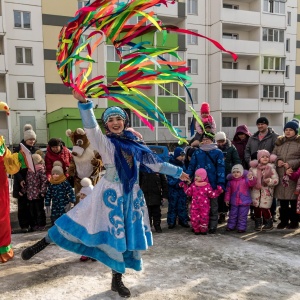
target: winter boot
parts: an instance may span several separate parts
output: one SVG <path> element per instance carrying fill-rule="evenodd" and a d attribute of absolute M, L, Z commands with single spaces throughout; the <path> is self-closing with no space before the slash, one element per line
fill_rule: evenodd
<path fill-rule="evenodd" d="M 220 213 L 218 221 L 218 225 L 219 224 L 225 223 L 225 213 Z"/>
<path fill-rule="evenodd" d="M 255 228 L 253 228 L 257 231 L 261 231 L 262 229 L 262 225 L 263 221 L 262 218 L 255 218 Z"/>
<path fill-rule="evenodd" d="M 162 233 L 162 230 L 160 225 L 154 225 L 155 231 L 158 233 Z"/>
<path fill-rule="evenodd" d="M 21 256 L 23 260 L 28 260 L 41 251 L 47 247 L 50 244 L 46 242 L 45 238 L 43 238 L 43 239 L 39 241 L 35 244 L 31 246 L 26 248 L 26 249 L 22 251 Z"/>
<path fill-rule="evenodd" d="M 111 288 L 112 291 L 118 292 L 119 296 L 124 298 L 128 298 L 132 295 L 131 294 L 128 288 L 124 286 L 123 282 L 122 281 L 122 274 L 120 273 L 113 273 Z"/>
<path fill-rule="evenodd" d="M 271 218 L 266 220 L 266 224 L 263 226 L 262 230 L 266 231 L 274 229 L 273 228 L 273 219 Z"/>

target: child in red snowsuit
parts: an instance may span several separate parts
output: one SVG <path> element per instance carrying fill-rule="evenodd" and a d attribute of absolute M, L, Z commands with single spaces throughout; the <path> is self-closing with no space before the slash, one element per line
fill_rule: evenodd
<path fill-rule="evenodd" d="M 184 191 L 187 195 L 192 197 L 191 210 L 191 224 L 195 234 L 198 235 L 200 234 L 205 235 L 207 234 L 209 221 L 210 205 L 210 199 L 218 197 L 223 191 L 219 185 L 216 190 L 213 190 L 207 179 L 207 173 L 205 169 L 201 168 L 197 170 L 196 169 L 194 182 L 189 186 L 183 182 L 179 185 L 184 188 Z"/>

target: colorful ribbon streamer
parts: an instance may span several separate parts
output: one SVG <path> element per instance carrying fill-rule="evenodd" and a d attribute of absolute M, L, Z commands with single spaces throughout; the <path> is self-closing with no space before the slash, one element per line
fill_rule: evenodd
<path fill-rule="evenodd" d="M 88 2 L 86 6 L 77 11 L 75 16 L 60 31 L 57 53 L 57 68 L 64 85 L 74 89 L 85 97 L 98 98 L 106 98 L 121 104 L 130 109 L 153 131 L 153 127 L 147 119 L 155 120 L 165 125 L 174 137 L 178 138 L 180 145 L 186 141 L 166 118 L 162 110 L 148 97 L 140 91 L 150 89 L 154 84 L 162 85 L 168 83 L 177 83 L 187 89 L 188 84 L 183 83 L 191 79 L 184 73 L 189 70 L 182 61 L 168 61 L 162 57 L 167 53 L 177 58 L 176 49 L 166 49 L 153 46 L 148 42 L 134 43 L 133 39 L 143 36 L 149 33 L 162 32 L 164 41 L 169 31 L 194 35 L 208 40 L 221 50 L 230 53 L 235 61 L 238 55 L 224 49 L 218 42 L 194 32 L 169 25 L 164 25 L 155 15 L 153 11 L 145 12 L 150 8 L 156 6 L 174 4 L 175 0 L 128 0 L 120 3 L 116 0 L 96 0 L 92 3 Z M 89 79 L 94 61 L 91 56 L 99 44 L 106 39 L 111 41 L 120 60 L 120 65 L 117 78 L 111 84 L 106 84 L 102 75 Z M 134 17 L 141 17 L 136 25 L 129 25 L 128 20 Z M 87 67 L 78 71 L 78 66 L 82 63 L 87 64 Z M 125 53 L 121 47 L 130 47 L 130 53 Z M 88 28 L 93 30 L 86 38 L 84 34 Z M 88 52 L 84 57 L 82 51 Z"/>

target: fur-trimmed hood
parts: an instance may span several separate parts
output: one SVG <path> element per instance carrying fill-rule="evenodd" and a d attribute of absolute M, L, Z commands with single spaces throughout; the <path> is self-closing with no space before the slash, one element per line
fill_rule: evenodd
<path fill-rule="evenodd" d="M 290 138 L 288 138 L 283 135 L 281 136 L 279 136 L 276 141 L 275 144 L 276 146 L 280 146 L 286 142 L 290 141 L 294 141 L 298 143 L 300 143 L 300 135 L 296 135 Z"/>

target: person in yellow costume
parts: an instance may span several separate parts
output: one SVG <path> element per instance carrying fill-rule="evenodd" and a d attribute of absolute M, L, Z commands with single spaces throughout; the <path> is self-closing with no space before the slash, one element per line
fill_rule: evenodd
<path fill-rule="evenodd" d="M 14 254 L 13 250 L 11 246 L 11 236 L 10 213 L 10 208 L 9 185 L 7 175 L 7 173 L 12 174 L 12 175 L 19 171 L 21 165 L 18 158 L 18 153 L 12 154 L 9 149 L 5 145 L 5 141 L 3 136 L 0 136 L 0 195 L 0 254 L 0 262 L 4 263 L 13 258 Z M 7 114 L 9 114 L 9 109 L 6 103 L 0 101 L 0 111 L 6 111 Z"/>

